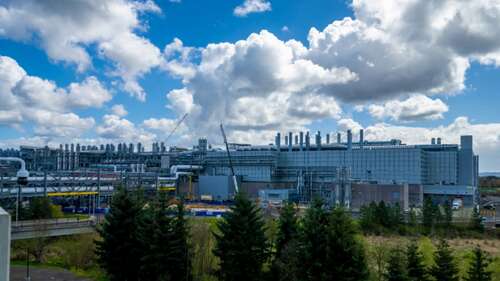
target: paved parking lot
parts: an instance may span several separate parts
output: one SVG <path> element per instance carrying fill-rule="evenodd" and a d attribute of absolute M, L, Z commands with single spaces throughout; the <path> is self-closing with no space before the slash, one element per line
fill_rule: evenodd
<path fill-rule="evenodd" d="M 34 268 L 30 269 L 31 275 L 31 281 L 93 281 L 89 279 L 79 278 L 74 276 L 71 272 L 61 269 L 43 269 Z M 12 266 L 11 271 L 10 281 L 26 281 L 26 268 L 21 266 Z"/>

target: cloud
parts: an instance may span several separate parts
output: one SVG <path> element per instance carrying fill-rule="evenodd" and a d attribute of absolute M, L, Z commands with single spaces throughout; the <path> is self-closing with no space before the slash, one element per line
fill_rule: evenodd
<path fill-rule="evenodd" d="M 124 106 L 121 104 L 115 104 L 117 105 L 113 105 L 111 109 L 112 114 L 117 116 L 122 117 L 126 116 L 128 113 Z"/>
<path fill-rule="evenodd" d="M 169 74 L 182 79 L 183 87 L 172 92 L 167 97 L 171 108 L 176 114 L 191 113 L 187 124 L 193 132 L 218 139 L 217 123 L 227 123 L 229 134 L 237 140 L 254 142 L 258 139 L 265 139 L 275 130 L 296 130 L 306 128 L 314 121 L 327 118 L 342 119 L 342 105 L 346 103 L 355 106 L 358 111 L 366 110 L 377 118 L 401 122 L 440 119 L 449 109 L 442 99 L 432 97 L 458 94 L 465 89 L 466 72 L 472 62 L 495 64 L 500 56 L 500 36 L 496 36 L 500 22 L 500 5 L 493 1 L 380 1 L 354 0 L 352 5 L 354 16 L 334 21 L 321 30 L 311 27 L 306 45 L 296 40 L 282 41 L 273 34 L 264 30 L 236 42 L 212 43 L 202 48 L 185 47 L 180 39 L 176 39 L 165 48 L 164 55 Z"/>
<path fill-rule="evenodd" d="M 109 93 L 95 77 L 92 76 L 87 78 L 81 83 L 71 83 L 68 88 L 67 103 L 70 107 L 78 107 L 82 108 L 89 107 L 95 107 L 99 108 L 112 99 L 112 95 Z"/>
<path fill-rule="evenodd" d="M 179 117 L 186 113 L 190 113 L 186 124 L 201 136 L 208 136 L 220 140 L 218 124 L 222 122 L 226 125 L 229 133 L 237 141 L 253 142 L 256 138 L 254 130 L 266 135 L 278 129 L 302 129 L 317 118 L 338 118 L 342 110 L 334 97 L 323 97 L 317 90 L 327 85 L 348 83 L 357 79 L 357 75 L 342 67 L 325 68 L 301 57 L 306 48 L 299 42 L 294 40 L 285 42 L 281 40 L 266 30 L 250 35 L 247 39 L 232 43 L 210 44 L 204 48 L 188 49 L 177 39 L 166 47 L 165 52 L 168 63 L 172 60 L 181 61 L 191 69 L 184 75 L 176 71 L 170 71 L 175 76 L 181 75 L 184 87 L 172 91 L 167 95 L 169 106 Z M 171 58 L 174 52 L 178 57 Z"/>
<path fill-rule="evenodd" d="M 84 132 L 90 129 L 94 126 L 95 122 L 93 118 L 82 118 L 73 113 L 63 113 L 40 110 L 30 110 L 30 114 L 24 118 L 31 120 L 39 125 L 35 128 L 35 133 L 37 136 L 56 137 L 68 137 L 80 136 Z"/>
<path fill-rule="evenodd" d="M 96 128 L 96 132 L 99 137 L 112 140 L 113 141 L 123 141 L 127 142 L 136 141 L 144 143 L 151 143 L 156 137 L 156 135 L 143 129 L 138 127 L 130 121 L 119 116 L 111 114 L 103 115 L 102 122 Z"/>
<path fill-rule="evenodd" d="M 340 85 L 327 85 L 321 91 L 326 95 L 332 95 L 346 102 L 363 102 L 377 100 L 385 100 L 417 92 L 425 94 L 446 93 L 455 93 L 464 89 L 465 72 L 469 65 L 468 59 L 455 55 L 439 45 L 426 45 L 403 41 L 376 24 L 370 25 L 360 20 L 346 18 L 342 20 L 333 22 L 322 31 L 312 28 L 309 34 L 309 48 L 305 57 L 323 67 L 336 67 L 343 66 L 357 74 L 359 79 L 351 83 Z"/>
<path fill-rule="evenodd" d="M 396 121 L 409 121 L 442 119 L 444 113 L 446 113 L 449 109 L 447 105 L 439 99 L 432 99 L 424 95 L 413 95 L 405 100 L 393 100 L 381 105 L 370 105 L 368 108 L 368 112 L 374 117 L 378 119 L 383 119 L 387 118 Z"/>
<path fill-rule="evenodd" d="M 285 27 L 284 25 L 281 29 L 282 32 L 289 32 L 289 27 L 285 25 Z"/>
<path fill-rule="evenodd" d="M 106 1 L 93 0 L 89 1 L 6 1 L 0 3 L 0 37 L 8 38 L 19 41 L 32 41 L 38 43 L 52 60 L 75 64 L 80 72 L 87 70 L 93 64 L 89 53 L 94 47 L 101 57 L 111 60 L 116 68 L 109 74 L 121 77 L 124 89 L 140 100 L 145 100 L 145 92 L 137 82 L 138 78 L 160 64 L 161 58 L 160 51 L 147 39 L 136 33 L 147 29 L 140 19 L 140 15 L 149 12 L 158 13 L 162 11 L 152 0 L 144 1 L 110 0 Z"/>
<path fill-rule="evenodd" d="M 27 122 L 33 122 L 35 126 L 34 130 L 37 135 L 49 137 L 74 137 L 79 136 L 94 126 L 95 122 L 93 118 L 82 118 L 70 110 L 81 108 L 99 108 L 113 97 L 95 77 L 88 77 L 79 83 L 72 83 L 66 88 L 60 88 L 54 82 L 37 77 L 28 75 L 24 69 L 12 58 L 0 55 L 0 95 L 2 102 L 0 106 L 0 125 L 19 127 Z"/>
<path fill-rule="evenodd" d="M 270 2 L 265 0 L 245 0 L 241 5 L 236 7 L 233 12 L 235 16 L 242 17 L 244 17 L 251 13 L 260 13 L 268 11 L 271 11 L 272 7 Z"/>
<path fill-rule="evenodd" d="M 337 121 L 337 126 L 339 131 L 345 131 L 350 130 L 355 134 L 361 129 L 363 129 L 363 126 L 357 122 L 350 118 L 344 118 Z"/>

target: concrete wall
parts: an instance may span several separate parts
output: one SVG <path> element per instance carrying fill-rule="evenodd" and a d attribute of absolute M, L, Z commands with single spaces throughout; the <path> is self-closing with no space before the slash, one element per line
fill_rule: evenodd
<path fill-rule="evenodd" d="M 410 202 L 410 197 L 414 200 L 419 200 L 421 191 L 418 187 L 418 185 L 414 185 L 410 186 L 406 184 L 393 184 L 393 185 L 353 183 L 351 186 L 352 190 L 351 209 L 357 210 L 363 206 L 373 202 L 379 203 L 377 202 L 383 201 L 387 204 L 392 205 L 398 203 L 401 207 L 406 209 L 414 205 L 418 204 L 418 202 Z"/>
<path fill-rule="evenodd" d="M 10 253 L 11 229 L 10 222 L 11 224 L 10 215 L 1 208 L 0 209 L 0 281 L 9 281 Z"/>

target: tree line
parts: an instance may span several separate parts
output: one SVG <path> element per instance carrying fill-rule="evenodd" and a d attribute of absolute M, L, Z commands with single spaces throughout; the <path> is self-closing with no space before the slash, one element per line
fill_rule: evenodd
<path fill-rule="evenodd" d="M 442 204 L 434 204 L 430 198 L 426 196 L 420 214 L 417 214 L 413 208 L 408 212 L 404 214 L 399 204 L 387 205 L 383 200 L 378 203 L 373 202 L 360 208 L 360 215 L 359 224 L 364 233 L 375 234 L 380 234 L 397 232 L 402 235 L 410 233 L 415 234 L 421 232 L 426 235 L 434 232 L 438 229 L 442 229 L 448 232 L 456 227 L 453 223 L 453 212 L 451 204 L 448 200 Z M 477 233 L 481 233 L 485 230 L 478 208 L 473 208 L 467 229 Z"/>
<path fill-rule="evenodd" d="M 269 239 L 265 220 L 259 207 L 243 194 L 238 194 L 230 211 L 223 218 L 218 220 L 212 233 L 206 233 L 215 237 L 215 244 L 212 254 L 218 259 L 218 266 L 213 280 L 232 281 L 288 280 L 295 281 L 318 281 L 337 280 L 356 281 L 371 280 L 366 247 L 357 224 L 348 212 L 341 207 L 328 208 L 319 198 L 313 201 L 303 215 L 299 215 L 296 206 L 292 203 L 285 204 L 277 221 L 277 232 L 274 239 Z M 111 280 L 129 281 L 152 280 L 168 281 L 173 280 L 192 280 L 191 268 L 192 258 L 188 223 L 182 202 L 177 203 L 174 211 L 170 213 L 166 198 L 158 198 L 147 203 L 137 194 L 121 189 L 114 196 L 110 210 L 100 231 L 101 239 L 96 242 L 99 261 Z M 458 270 L 453 258 L 453 254 L 446 242 L 442 240 L 434 256 L 435 265 L 429 268 L 424 265 L 422 255 L 413 241 L 405 250 L 395 249 L 391 251 L 384 273 L 384 280 L 458 280 Z M 491 274 L 486 269 L 488 265 L 487 255 L 477 248 L 466 280 L 491 280 Z M 401 221 L 394 208 L 387 208 L 389 222 L 384 222 L 389 227 L 392 223 Z"/>

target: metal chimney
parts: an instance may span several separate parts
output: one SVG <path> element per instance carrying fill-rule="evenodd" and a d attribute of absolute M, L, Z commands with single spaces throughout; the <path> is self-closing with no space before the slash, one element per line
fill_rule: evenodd
<path fill-rule="evenodd" d="M 292 132 L 289 132 L 288 137 L 288 146 L 290 151 L 292 150 L 293 142 L 293 136 Z"/>
<path fill-rule="evenodd" d="M 310 136 L 309 132 L 307 132 L 305 137 L 305 141 L 306 149 L 309 150 L 310 146 Z"/>
<path fill-rule="evenodd" d="M 299 134 L 300 144 L 300 148 L 302 149 L 304 145 L 304 133 L 301 131 Z"/>
<path fill-rule="evenodd" d="M 436 139 L 434 138 L 431 139 L 431 144 L 434 145 L 436 144 Z"/>
<path fill-rule="evenodd" d="M 441 138 L 437 138 L 437 144 L 440 145 L 441 145 L 442 138 L 441 140 Z"/>
<path fill-rule="evenodd" d="M 347 146 L 350 151 L 352 148 L 352 132 L 353 131 L 349 130 L 347 132 Z"/>
<path fill-rule="evenodd" d="M 362 129 L 360 129 L 359 136 L 359 141 L 361 145 L 364 143 L 364 130 Z"/>
<path fill-rule="evenodd" d="M 337 143 L 340 144 L 341 142 L 341 134 L 339 131 L 337 134 Z"/>
<path fill-rule="evenodd" d="M 275 144 L 278 149 L 280 148 L 281 144 L 281 134 L 279 131 L 276 135 L 275 140 Z"/>
<path fill-rule="evenodd" d="M 326 135 L 326 144 L 330 144 L 330 135 L 328 132 Z"/>
<path fill-rule="evenodd" d="M 315 137 L 315 143 L 318 149 L 320 149 L 321 145 L 321 132 L 319 131 L 317 131 L 317 133 Z"/>

